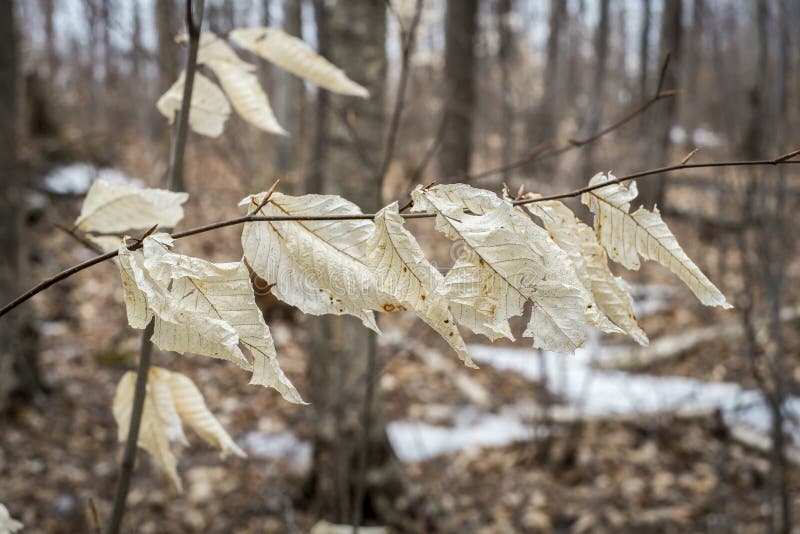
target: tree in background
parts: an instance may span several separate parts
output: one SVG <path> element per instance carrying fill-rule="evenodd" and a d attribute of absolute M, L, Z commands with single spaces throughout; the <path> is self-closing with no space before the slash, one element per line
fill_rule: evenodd
<path fill-rule="evenodd" d="M 472 149 L 472 138 L 475 97 L 474 77 L 475 63 L 474 51 L 477 29 L 478 0 L 448 0 L 445 17 L 445 48 L 444 83 L 445 87 L 443 101 L 448 122 L 448 129 L 443 139 L 439 159 L 439 174 L 444 177 L 462 176 L 469 172 Z"/>
<path fill-rule="evenodd" d="M 397 510 L 391 493 L 403 492 L 402 476 L 388 441 L 381 401 L 376 388 L 371 398 L 376 350 L 375 334 L 354 317 L 341 315 L 308 319 L 307 328 L 311 335 L 309 358 L 311 408 L 314 412 L 313 465 L 311 478 L 312 502 L 320 517 L 339 522 L 348 522 L 362 514 L 362 501 L 359 491 L 360 483 L 364 492 L 363 509 L 385 520 Z M 378 170 L 384 140 L 387 72 L 386 50 L 386 4 L 381 0 L 366 0 L 358 2 L 341 1 L 328 8 L 317 4 L 319 30 L 327 45 L 326 56 L 353 79 L 370 90 L 370 98 L 360 100 L 329 94 L 330 104 L 324 108 L 325 117 L 319 117 L 319 135 L 324 151 L 314 155 L 318 165 L 326 171 L 313 192 L 346 196 L 366 211 L 373 211 L 381 206 Z M 368 417 L 364 415 L 364 406 L 369 406 Z"/>
<path fill-rule="evenodd" d="M 0 298 L 9 299 L 25 284 L 22 273 L 26 272 L 27 252 L 24 239 L 22 178 L 17 161 L 18 127 L 19 111 L 17 89 L 18 62 L 14 23 L 14 4 L 12 0 L 0 0 L 0 121 L 2 125 L 0 131 L 0 230 Z M 12 396 L 17 395 L 29 398 L 44 390 L 37 364 L 37 331 L 33 323 L 30 306 L 26 306 L 26 310 L 0 325 L 0 412 L 5 411 Z"/>

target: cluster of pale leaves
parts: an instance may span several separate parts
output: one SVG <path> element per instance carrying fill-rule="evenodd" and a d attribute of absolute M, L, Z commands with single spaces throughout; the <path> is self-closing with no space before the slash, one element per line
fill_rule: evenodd
<path fill-rule="evenodd" d="M 380 334 L 374 312 L 411 311 L 438 332 L 465 364 L 474 368 L 458 325 L 494 340 L 501 338 L 516 339 L 508 320 L 529 311 L 530 319 L 522 334 L 535 348 L 570 354 L 585 343 L 589 328 L 624 334 L 645 346 L 649 340 L 637 322 L 628 285 L 609 269 L 608 258 L 630 269 L 638 269 L 642 258 L 660 263 L 678 276 L 704 305 L 730 307 L 722 294 L 688 257 L 658 213 L 641 208 L 631 214 L 630 203 L 637 195 L 636 184 L 610 183 L 584 194 L 581 201 L 594 213 L 594 228 L 582 223 L 564 203 L 527 196 L 531 203 L 516 206 L 509 198 L 459 183 L 414 189 L 411 211 L 432 214 L 437 232 L 461 244 L 461 254 L 445 272 L 434 266 L 408 228 L 396 202 L 381 209 L 372 220 L 348 218 L 362 213 L 357 205 L 335 195 L 291 196 L 275 192 L 264 202 L 265 193 L 253 195 L 239 203 L 251 215 L 285 220 L 246 221 L 242 233 L 243 259 L 219 264 L 173 252 L 173 240 L 166 232 L 145 236 L 141 247 L 130 251 L 127 237 L 110 244 L 108 235 L 101 235 L 103 246 L 116 246 L 129 324 L 140 330 L 154 320 L 153 342 L 161 349 L 225 359 L 251 373 L 251 383 L 274 388 L 289 402 L 303 403 L 301 396 L 281 370 L 271 334 L 255 301 L 250 272 L 265 280 L 274 296 L 310 315 L 352 315 Z M 187 378 L 161 369 L 152 369 L 139 445 L 150 452 L 179 485 L 169 441 L 183 441 L 181 418 L 224 452 L 241 452 L 207 410 L 200 394 Z M 98 182 L 90 189 L 76 226 L 90 233 L 100 228 L 121 232 L 158 225 L 171 226 L 180 221 L 185 194 Z M 123 437 L 127 432 L 135 376 L 128 374 L 119 385 L 113 408 Z M 593 187 L 614 179 L 613 175 L 598 174 L 589 181 Z"/>
<path fill-rule="evenodd" d="M 12 534 L 18 532 L 23 528 L 23 524 L 12 517 L 5 506 L 0 502 L 0 534 Z"/>
<path fill-rule="evenodd" d="M 256 66 L 241 59 L 227 41 L 211 32 L 204 32 L 200 37 L 197 62 L 208 69 L 218 81 L 219 85 L 200 72 L 195 73 L 189 120 L 190 127 L 196 132 L 205 136 L 216 137 L 222 133 L 232 107 L 243 119 L 261 130 L 278 135 L 287 135 L 286 131 L 279 123 L 258 78 Z M 305 42 L 276 28 L 264 27 L 234 29 L 229 35 L 230 42 L 284 69 L 301 78 L 328 90 L 341 94 L 365 98 L 369 96 L 367 89 L 349 79 L 343 71 L 319 55 Z M 185 72 L 178 79 L 157 101 L 157 109 L 172 123 L 180 109 L 184 91 Z"/>

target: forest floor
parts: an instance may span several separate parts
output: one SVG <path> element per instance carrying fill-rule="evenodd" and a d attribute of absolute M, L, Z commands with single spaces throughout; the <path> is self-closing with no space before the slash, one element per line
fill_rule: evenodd
<path fill-rule="evenodd" d="M 767 457 L 736 442 L 718 413 L 693 417 L 659 416 L 558 423 L 546 420 L 531 424 L 531 437 L 496 447 L 471 446 L 404 466 L 409 477 L 438 499 L 443 512 L 437 526 L 441 532 L 697 532 L 763 532 L 768 509 L 765 498 L 770 477 Z M 32 532 L 91 532 L 108 515 L 122 449 L 110 408 L 117 381 L 135 362 L 140 336 L 127 327 L 116 267 L 110 262 L 76 276 L 35 299 L 42 335 L 41 365 L 52 392 L 32 405 L 19 406 L 0 432 L 0 501 Z M 128 532 L 154 533 L 213 532 L 306 532 L 317 521 L 301 506 L 309 459 L 310 409 L 286 403 L 273 391 L 247 385 L 248 377 L 234 366 L 205 358 L 155 353 L 154 363 L 191 376 L 203 393 L 210 408 L 249 457 L 222 460 L 194 434 L 180 451 L 178 469 L 186 490 L 180 495 L 143 452 L 139 456 L 125 520 Z M 390 339 L 381 345 L 383 365 L 380 380 L 389 421 L 413 421 L 446 428 L 464 408 L 497 415 L 508 405 L 561 405 L 562 399 L 522 375 L 483 364 L 478 372 L 463 368 L 438 338 L 407 314 L 382 320 Z M 756 386 L 738 337 L 701 343 L 680 356 L 639 371 L 656 376 L 685 376 L 711 382 L 734 382 L 749 388 Z M 302 394 L 307 392 L 304 319 L 284 310 L 266 310 L 282 366 Z M 689 302 L 691 295 L 681 289 L 665 308 L 641 321 L 651 338 L 737 319 L 740 315 L 707 310 Z M 41 278 L 90 255 L 67 235 L 50 231 L 33 252 L 41 259 L 31 278 Z M 186 226 L 235 214 L 219 205 L 234 205 L 238 198 L 221 184 L 190 208 Z M 229 259 L 238 253 L 235 229 L 218 236 L 191 239 L 182 249 L 216 260 Z M 790 372 L 800 373 L 800 344 L 793 329 L 787 327 Z M 76 214 L 73 202 L 53 206 L 44 220 L 69 222 Z M 630 278 L 678 286 L 669 274 L 646 268 Z M 796 468 L 790 469 L 794 515 L 800 517 L 800 480 Z M 678 235 L 694 258 L 703 248 L 688 227 Z M 433 254 L 444 258 L 449 251 L 444 245 Z"/>

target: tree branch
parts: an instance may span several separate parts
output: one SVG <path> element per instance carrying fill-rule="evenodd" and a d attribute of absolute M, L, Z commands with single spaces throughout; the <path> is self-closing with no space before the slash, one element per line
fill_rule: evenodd
<path fill-rule="evenodd" d="M 115 493 L 112 512 L 106 530 L 106 534 L 119 534 L 125 512 L 126 504 L 138 448 L 138 439 L 144 407 L 153 344 L 151 340 L 154 330 L 155 319 L 153 317 L 142 333 L 139 358 L 131 415 L 122 463 Z M 175 135 L 171 148 L 168 189 L 173 190 L 184 190 L 183 174 L 185 149 L 188 136 L 189 119 L 195 74 L 197 69 L 197 60 L 204 7 L 204 0 L 196 0 L 198 13 L 196 19 L 193 11 L 194 0 L 186 0 L 186 24 L 189 37 L 189 48 L 185 73 L 184 91 Z M 149 229 L 137 244 L 142 245 L 145 238 L 156 230 L 157 225 Z"/>
<path fill-rule="evenodd" d="M 611 184 L 620 183 L 639 178 L 697 168 L 770 166 L 800 164 L 800 160 L 785 160 L 782 156 L 775 159 L 713 162 L 689 164 L 680 164 L 642 171 L 599 184 L 578 189 L 565 193 L 539 197 L 540 198 L 514 201 L 514 205 L 519 205 L 575 197 Z M 263 216 L 247 215 L 217 222 L 170 234 L 173 239 L 179 239 L 215 230 L 220 228 L 252 222 L 269 221 L 273 222 L 302 221 L 373 220 L 376 214 L 297 216 Z M 55 284 L 99 263 L 116 257 L 119 252 L 115 250 L 95 257 L 73 266 L 43 281 L 0 308 L 0 318 L 16 307 Z M 431 218 L 436 216 L 431 213 L 403 214 L 404 219 Z M 135 243 L 128 246 L 128 250 L 136 250 L 142 247 L 142 243 Z"/>
<path fill-rule="evenodd" d="M 153 334 L 155 319 L 152 319 L 145 328 L 142 335 L 144 341 L 140 346 L 140 350 L 131 416 L 129 429 L 114 498 L 113 509 L 105 533 L 110 534 L 119 533 L 124 515 L 126 502 L 137 454 L 138 438 L 143 411 L 152 349 L 150 338 Z"/>
<path fill-rule="evenodd" d="M 658 101 L 675 96 L 678 90 L 662 91 L 664 78 L 671 56 L 667 54 L 661 68 L 661 74 L 657 87 L 652 97 L 624 116 L 586 138 L 580 139 L 573 138 L 568 140 L 566 144 L 556 147 L 552 141 L 543 143 L 534 148 L 527 156 L 521 159 L 507 164 L 470 175 L 463 179 L 466 181 L 481 180 L 497 174 L 504 174 L 512 170 L 524 167 L 532 163 L 560 155 L 594 142 L 625 125 L 644 113 Z"/>

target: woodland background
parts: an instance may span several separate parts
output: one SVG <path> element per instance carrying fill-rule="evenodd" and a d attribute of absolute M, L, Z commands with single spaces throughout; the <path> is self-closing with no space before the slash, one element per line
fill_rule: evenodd
<path fill-rule="evenodd" d="M 399 531 L 789 531 L 800 519 L 797 462 L 800 354 L 796 236 L 797 166 L 705 169 L 644 178 L 638 183 L 646 206 L 656 203 L 686 250 L 736 307 L 728 312 L 703 308 L 668 272 L 648 265 L 625 277 L 632 282 L 650 347 L 636 352 L 613 336 L 599 337 L 575 360 L 535 352 L 522 338 L 513 347 L 472 336 L 481 370 L 465 369 L 437 336 L 409 315 L 384 314 L 379 341 L 353 320 L 304 317 L 265 295 L 258 299 L 273 332 L 282 366 L 311 406 L 288 405 L 274 392 L 251 386 L 233 367 L 193 356 L 155 355 L 155 363 L 190 375 L 248 459 L 222 461 L 198 440 L 183 451 L 179 468 L 186 490 L 181 496 L 141 453 L 124 524 L 133 532 L 306 531 L 319 520 L 389 526 Z M 368 101 L 332 95 L 253 58 L 287 137 L 270 136 L 233 117 L 219 140 L 190 135 L 186 159 L 187 227 L 235 216 L 237 201 L 281 178 L 280 191 L 342 194 L 369 212 L 395 199 L 405 202 L 416 183 L 460 181 L 498 191 L 503 184 L 545 194 L 575 190 L 600 170 L 624 174 L 679 162 L 697 147 L 693 161 L 769 159 L 800 147 L 800 0 L 424 0 L 415 25 L 415 1 L 206 0 L 206 29 L 222 35 L 239 26 L 274 25 L 304 39 L 372 92 Z M 173 37 L 184 30 L 184 3 L 176 0 L 0 0 L 0 301 L 7 302 L 34 283 L 93 254 L 66 232 L 92 179 L 102 176 L 164 187 L 171 128 L 155 109 L 156 98 L 178 78 L 186 51 Z M 110 410 L 115 383 L 135 362 L 140 335 L 127 327 L 117 270 L 109 263 L 73 276 L 0 321 L 0 501 L 33 532 L 87 532 L 108 515 L 121 451 Z M 240 258 L 239 230 L 230 228 L 182 241 L 181 250 L 219 262 Z M 434 235 L 429 221 L 409 222 L 438 265 L 446 268 L 459 253 Z M 653 98 L 658 88 L 669 93 L 624 125 L 590 143 L 581 142 Z M 394 124 L 398 93 L 403 97 L 401 122 Z"/>

